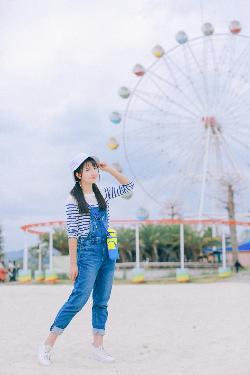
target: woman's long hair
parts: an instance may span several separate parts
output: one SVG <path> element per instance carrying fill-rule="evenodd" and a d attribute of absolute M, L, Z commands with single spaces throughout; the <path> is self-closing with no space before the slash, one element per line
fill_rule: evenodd
<path fill-rule="evenodd" d="M 97 163 L 95 159 L 91 157 L 88 157 L 74 172 L 74 177 L 76 182 L 73 188 L 70 192 L 70 193 L 76 200 L 78 204 L 80 214 L 86 213 L 84 214 L 89 214 L 89 208 L 87 203 L 85 199 L 83 191 L 80 185 L 80 180 L 76 175 L 76 173 L 82 173 L 83 168 L 86 163 L 89 162 L 91 163 L 93 167 L 97 167 L 98 169 L 98 175 L 99 173 L 99 169 Z M 107 209 L 107 204 L 98 187 L 94 182 L 92 186 L 99 208 L 104 210 Z M 99 181 L 100 179 L 100 174 L 99 176 Z"/>

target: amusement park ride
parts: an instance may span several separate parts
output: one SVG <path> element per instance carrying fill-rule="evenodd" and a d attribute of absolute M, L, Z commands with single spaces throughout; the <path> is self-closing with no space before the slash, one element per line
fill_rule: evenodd
<path fill-rule="evenodd" d="M 158 207 L 162 208 L 169 202 L 178 202 L 181 207 L 181 218 L 168 218 L 160 220 L 149 220 L 150 212 L 146 207 L 139 207 L 137 211 L 137 220 L 127 220 L 114 221 L 111 225 L 131 223 L 136 229 L 136 249 L 137 259 L 134 274 L 134 281 L 143 281 L 143 271 L 140 267 L 139 250 L 139 227 L 141 223 L 180 224 L 180 251 L 181 265 L 177 272 L 177 281 L 186 281 L 190 278 L 184 264 L 184 224 L 196 225 L 199 231 L 206 225 L 220 227 L 222 235 L 223 263 L 218 274 L 225 276 L 230 274 L 230 269 L 226 263 L 225 236 L 225 226 L 229 226 L 233 250 L 234 260 L 237 260 L 237 225 L 250 226 L 249 222 L 245 221 L 249 199 L 250 173 L 249 146 L 250 134 L 250 69 L 250 37 L 242 34 L 240 22 L 235 20 L 229 23 L 229 33 L 216 33 L 211 22 L 202 25 L 202 36 L 190 39 L 185 31 L 177 32 L 176 39 L 177 44 L 167 51 L 160 45 L 155 46 L 152 51 L 155 61 L 146 69 L 141 63 L 134 66 L 133 73 L 138 81 L 133 88 L 122 86 L 118 92 L 123 101 L 128 101 L 124 110 L 111 112 L 110 120 L 114 126 L 113 135 L 107 142 L 107 147 L 114 152 L 119 148 L 122 140 L 126 160 L 132 175 L 137 183 L 149 199 L 155 202 Z M 63 225 L 62 221 L 56 222 L 25 225 L 21 228 L 27 233 L 40 234 L 43 226 Z M 50 230 L 50 268 L 47 272 L 47 280 L 53 280 L 57 276 L 53 274 L 52 253 L 53 234 Z M 31 278 L 27 266 L 27 248 L 24 257 L 24 268 L 20 276 L 23 280 Z M 117 161 L 113 166 L 122 172 L 122 167 Z M 130 193 L 122 197 L 129 200 L 134 195 Z"/>

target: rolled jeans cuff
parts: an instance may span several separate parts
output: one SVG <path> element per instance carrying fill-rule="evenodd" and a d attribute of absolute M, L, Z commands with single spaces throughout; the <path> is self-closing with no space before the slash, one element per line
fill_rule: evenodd
<path fill-rule="evenodd" d="M 104 336 L 105 334 L 105 329 L 101 329 L 93 328 L 93 330 L 92 331 L 94 335 L 96 334 L 100 334 L 98 335 Z"/>
<path fill-rule="evenodd" d="M 64 329 L 54 326 L 53 325 L 50 329 L 50 331 L 59 335 L 61 335 L 63 333 Z"/>

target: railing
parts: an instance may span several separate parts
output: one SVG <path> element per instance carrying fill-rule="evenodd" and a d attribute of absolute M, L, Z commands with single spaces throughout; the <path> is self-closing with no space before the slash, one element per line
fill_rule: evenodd
<path fill-rule="evenodd" d="M 180 262 L 141 262 L 140 264 L 142 268 L 148 269 L 149 268 L 155 269 L 164 268 L 177 268 L 180 266 Z M 185 262 L 185 266 L 188 268 L 192 268 L 211 269 L 217 269 L 220 265 L 220 263 L 214 263 L 194 262 Z M 125 262 L 121 263 L 117 262 L 116 264 L 116 268 L 119 269 L 128 269 L 133 268 L 136 266 L 136 262 Z"/>

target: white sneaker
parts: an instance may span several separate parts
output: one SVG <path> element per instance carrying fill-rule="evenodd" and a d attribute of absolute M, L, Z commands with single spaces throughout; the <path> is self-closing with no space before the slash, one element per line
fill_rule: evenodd
<path fill-rule="evenodd" d="M 45 366 L 47 366 L 51 365 L 51 361 L 52 347 L 43 343 L 39 346 L 38 353 L 38 357 L 39 363 Z"/>
<path fill-rule="evenodd" d="M 105 362 L 114 362 L 114 358 L 108 353 L 106 352 L 102 346 L 98 347 L 95 347 L 92 343 L 91 350 L 91 354 L 92 358 L 98 361 Z"/>

